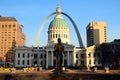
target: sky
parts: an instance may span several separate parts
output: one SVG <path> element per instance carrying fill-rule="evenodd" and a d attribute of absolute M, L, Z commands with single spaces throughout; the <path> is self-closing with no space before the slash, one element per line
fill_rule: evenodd
<path fill-rule="evenodd" d="M 68 15 L 72 17 L 72 18 L 75 22 L 81 35 L 84 44 L 86 47 L 86 27 L 90 21 L 105 21 L 107 24 L 107 42 L 110 42 L 114 40 L 115 39 L 120 39 L 120 0 L 0 0 L 0 15 L 4 17 L 15 17 L 19 23 L 23 25 L 23 31 L 26 35 L 26 44 L 27 46 L 31 46 L 33 45 L 38 31 L 43 21 L 50 13 L 55 12 L 56 9 L 58 4 L 60 4 L 63 13 L 64 12 L 68 14 Z M 47 31 L 48 31 L 48 27 L 50 23 L 53 19 L 55 15 L 53 17 L 52 15 L 45 25 L 41 34 L 40 40 L 39 42 L 39 46 L 45 46 L 47 43 L 48 36 Z M 74 46 L 79 46 L 76 34 L 71 22 L 69 20 L 66 16 L 63 16 L 67 23 L 68 23 L 70 30 L 71 44 L 76 45 Z"/>

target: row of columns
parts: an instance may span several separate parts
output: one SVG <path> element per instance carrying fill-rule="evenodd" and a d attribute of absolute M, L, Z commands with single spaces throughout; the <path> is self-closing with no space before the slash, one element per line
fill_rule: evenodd
<path fill-rule="evenodd" d="M 52 66 L 53 66 L 53 62 L 55 58 L 56 59 L 53 54 L 54 54 L 52 50 L 51 53 L 50 52 L 49 54 L 47 50 L 46 57 L 46 67 L 47 69 L 49 65 Z M 70 65 L 70 54 L 68 50 L 67 52 L 67 58 L 66 56 L 67 64 L 69 67 Z M 71 54 L 72 61 L 71 59 L 72 62 L 73 60 L 72 65 L 74 65 L 74 59 L 73 61 L 74 57 L 73 59 L 74 55 L 73 57 L 73 51 Z M 63 66 L 64 64 L 65 56 L 63 54 Z M 49 60 L 51 60 L 51 63 L 49 63 Z M 48 55 L 50 54 L 50 56 Z"/>

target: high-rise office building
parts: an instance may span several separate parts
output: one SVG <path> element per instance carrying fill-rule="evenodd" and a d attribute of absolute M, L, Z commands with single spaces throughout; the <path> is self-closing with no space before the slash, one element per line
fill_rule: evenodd
<path fill-rule="evenodd" d="M 14 17 L 4 17 L 0 16 L 0 60 L 4 60 L 2 59 L 6 58 L 8 62 L 13 61 L 13 59 L 12 59 L 14 55 L 14 48 L 17 46 L 25 46 L 26 42 L 24 41 L 26 41 L 26 37 L 22 30 L 23 26 L 20 24 L 19 23 Z"/>
<path fill-rule="evenodd" d="M 100 44 L 106 42 L 107 38 L 106 40 L 106 22 L 98 22 L 92 21 L 94 22 L 90 22 L 86 28 L 87 34 L 87 45 L 88 47 L 94 45 Z"/>

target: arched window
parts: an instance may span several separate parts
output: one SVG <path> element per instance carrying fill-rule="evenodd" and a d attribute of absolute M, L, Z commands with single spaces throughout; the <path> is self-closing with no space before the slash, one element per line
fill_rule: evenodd
<path fill-rule="evenodd" d="M 65 35 L 64 33 L 64 37 L 65 39 Z"/>
<path fill-rule="evenodd" d="M 53 35 L 53 39 L 55 37 L 54 33 Z"/>
<path fill-rule="evenodd" d="M 51 33 L 51 37 L 52 39 L 52 35 Z"/>
<path fill-rule="evenodd" d="M 63 38 L 63 34 L 61 34 L 62 39 Z"/>
<path fill-rule="evenodd" d="M 60 38 L 60 34 L 58 34 L 59 39 Z"/>
<path fill-rule="evenodd" d="M 56 33 L 56 37 L 57 39 L 57 35 Z"/>

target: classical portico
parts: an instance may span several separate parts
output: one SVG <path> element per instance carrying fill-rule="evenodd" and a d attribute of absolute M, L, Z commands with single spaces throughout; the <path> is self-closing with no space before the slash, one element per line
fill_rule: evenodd
<path fill-rule="evenodd" d="M 74 46 L 72 45 L 64 44 L 65 50 L 65 54 L 63 54 L 63 62 L 62 66 L 74 66 L 75 65 L 74 62 Z M 57 65 L 57 64 L 56 61 L 57 63 L 56 58 L 56 54 L 54 52 L 54 45 L 56 44 L 51 44 L 53 45 L 47 45 L 46 48 L 46 68 L 51 67 L 56 67 Z"/>

